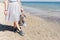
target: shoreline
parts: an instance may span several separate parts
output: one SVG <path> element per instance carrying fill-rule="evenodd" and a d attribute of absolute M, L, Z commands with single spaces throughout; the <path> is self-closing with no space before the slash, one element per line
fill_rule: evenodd
<path fill-rule="evenodd" d="M 47 15 L 52 16 L 50 15 L 60 17 L 59 14 L 60 16 L 60 11 L 50 11 L 52 12 L 48 11 L 47 11 L 35 8 L 31 7 L 23 6 L 24 10 L 31 13 L 32 15 L 33 13 L 36 14 L 40 15 L 38 14 L 43 15 Z"/>

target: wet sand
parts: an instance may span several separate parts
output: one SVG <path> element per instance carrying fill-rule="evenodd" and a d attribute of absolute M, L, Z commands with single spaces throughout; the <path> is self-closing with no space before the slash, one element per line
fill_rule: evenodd
<path fill-rule="evenodd" d="M 4 18 L 5 20 L 5 18 L 3 10 L 4 10 L 4 6 L 1 2 L 0 4 L 0 40 L 60 40 L 60 27 L 59 23 L 55 22 L 50 22 L 52 21 L 49 22 L 48 20 L 44 20 L 47 19 L 43 17 L 39 17 L 31 15 L 30 13 L 26 13 L 27 17 L 27 21 L 26 19 L 27 23 L 27 26 L 26 27 L 22 27 L 23 31 L 25 32 L 25 36 L 22 36 L 17 33 L 15 33 L 12 31 L 13 27 L 12 28 L 13 24 L 14 23 L 6 22 L 5 22 Z M 49 20 L 51 19 L 49 18 L 48 18 Z M 52 18 L 52 17 L 51 16 L 51 18 Z"/>

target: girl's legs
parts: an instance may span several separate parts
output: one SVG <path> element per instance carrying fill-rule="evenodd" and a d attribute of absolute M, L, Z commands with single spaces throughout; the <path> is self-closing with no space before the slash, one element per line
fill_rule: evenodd
<path fill-rule="evenodd" d="M 14 28 L 16 28 L 16 22 L 14 22 Z"/>
<path fill-rule="evenodd" d="M 17 30 L 17 26 L 15 21 L 14 23 L 14 27 L 13 31 L 16 32 Z"/>
<path fill-rule="evenodd" d="M 24 36 L 24 32 L 21 30 L 21 26 L 19 26 L 18 21 L 15 21 L 14 23 L 14 27 L 17 28 L 16 32 L 18 29 L 18 33 L 22 36 Z"/>
<path fill-rule="evenodd" d="M 14 27 L 18 29 L 20 32 L 21 30 L 21 29 L 18 23 L 18 21 L 15 21 L 14 23 Z"/>

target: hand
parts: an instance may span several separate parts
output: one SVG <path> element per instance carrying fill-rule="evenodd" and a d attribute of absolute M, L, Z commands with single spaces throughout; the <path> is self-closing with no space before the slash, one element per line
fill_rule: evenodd
<path fill-rule="evenodd" d="M 8 11 L 4 11 L 4 15 L 7 16 Z"/>

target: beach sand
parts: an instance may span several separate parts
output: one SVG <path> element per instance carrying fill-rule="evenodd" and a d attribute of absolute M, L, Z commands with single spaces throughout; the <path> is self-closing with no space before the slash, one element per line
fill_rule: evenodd
<path fill-rule="evenodd" d="M 27 17 L 27 21 L 26 19 L 27 23 L 27 26 L 26 27 L 22 27 L 23 31 L 25 32 L 25 36 L 22 36 L 17 33 L 12 32 L 14 31 L 9 31 L 10 27 L 9 28 L 10 25 L 14 26 L 13 25 L 12 21 L 11 23 L 9 22 L 5 22 L 4 18 L 5 19 L 4 13 L 3 9 L 4 11 L 4 6 L 1 2 L 0 5 L 0 40 L 60 40 L 60 25 L 56 22 L 57 23 L 53 22 L 50 22 L 42 18 L 35 16 L 29 14 L 31 13 L 26 13 Z M 8 24 L 9 26 L 7 27 Z"/>

